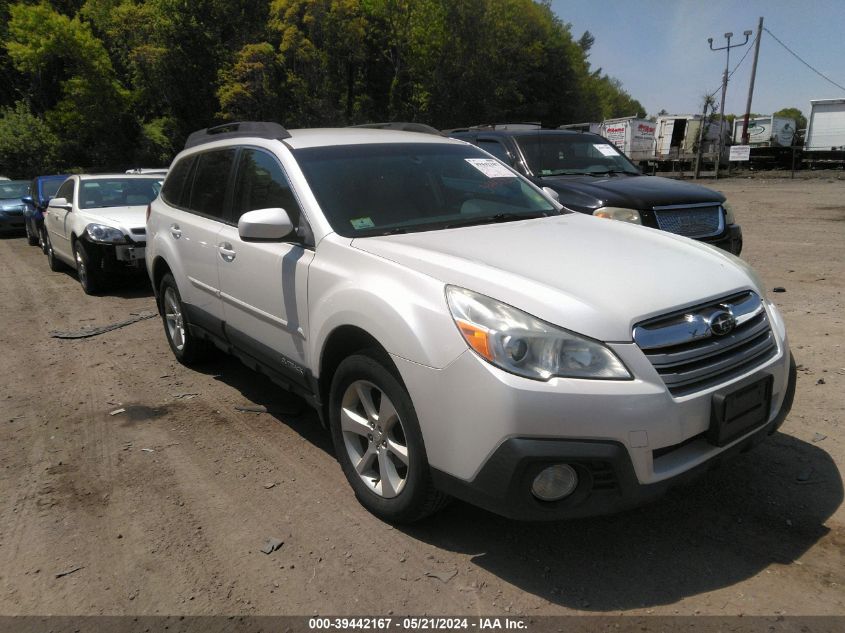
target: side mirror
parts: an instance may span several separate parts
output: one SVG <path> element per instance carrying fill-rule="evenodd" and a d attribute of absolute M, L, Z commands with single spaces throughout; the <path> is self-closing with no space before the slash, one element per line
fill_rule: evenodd
<path fill-rule="evenodd" d="M 34 200 L 32 196 L 27 195 L 21 198 L 21 201 L 25 203 L 30 205 L 34 205 Z"/>
<path fill-rule="evenodd" d="M 558 192 L 551 188 L 546 186 L 542 187 L 542 188 L 545 193 L 556 202 L 560 202 L 560 200 Z"/>
<path fill-rule="evenodd" d="M 269 208 L 246 212 L 238 220 L 238 231 L 241 239 L 270 240 L 279 240 L 287 236 L 293 231 L 294 227 L 286 211 L 281 208 Z"/>
<path fill-rule="evenodd" d="M 69 211 L 73 206 L 64 198 L 54 198 L 50 200 L 48 207 L 52 208 L 56 208 Z"/>

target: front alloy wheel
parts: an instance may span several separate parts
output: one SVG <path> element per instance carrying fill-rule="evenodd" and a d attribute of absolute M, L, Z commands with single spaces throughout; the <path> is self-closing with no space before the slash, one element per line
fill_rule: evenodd
<path fill-rule="evenodd" d="M 336 455 L 346 477 L 361 504 L 376 516 L 389 521 L 411 523 L 434 513 L 446 504 L 449 497 L 434 487 L 422 435 L 411 398 L 389 357 L 381 350 L 369 349 L 348 357 L 340 363 L 332 379 L 329 401 L 329 420 Z"/>
<path fill-rule="evenodd" d="M 403 491 L 408 475 L 409 454 L 404 428 L 395 407 L 386 394 L 374 384 L 364 380 L 358 380 L 349 385 L 343 396 L 340 415 L 345 449 L 360 479 L 376 494 L 385 498 L 394 498 Z"/>
<path fill-rule="evenodd" d="M 172 274 L 168 273 L 163 278 L 159 287 L 159 307 L 168 344 L 178 361 L 186 365 L 191 365 L 208 359 L 213 351 L 213 347 L 209 342 L 198 337 L 191 332 L 189 321 L 185 316 L 184 305 L 181 300 L 181 296 Z"/>

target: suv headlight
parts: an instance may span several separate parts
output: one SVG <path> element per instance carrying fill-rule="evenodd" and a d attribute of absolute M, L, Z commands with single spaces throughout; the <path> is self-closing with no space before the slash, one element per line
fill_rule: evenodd
<path fill-rule="evenodd" d="M 632 209 L 612 207 L 602 207 L 593 211 L 592 215 L 597 217 L 616 220 L 636 224 L 642 224 L 642 220 L 639 211 Z"/>
<path fill-rule="evenodd" d="M 723 208 L 725 213 L 725 221 L 726 225 L 730 225 L 735 224 L 735 216 L 732 207 L 726 202 L 721 204 Z"/>
<path fill-rule="evenodd" d="M 493 365 L 514 374 L 536 380 L 547 380 L 555 376 L 574 378 L 605 379 L 628 379 L 632 377 L 618 357 L 605 345 L 549 324 L 513 307 L 472 291 L 453 286 L 446 286 L 446 296 L 451 315 L 469 347 Z"/>
<path fill-rule="evenodd" d="M 125 242 L 124 234 L 119 229 L 100 224 L 88 224 L 85 230 L 90 239 L 96 242 L 109 243 Z"/>

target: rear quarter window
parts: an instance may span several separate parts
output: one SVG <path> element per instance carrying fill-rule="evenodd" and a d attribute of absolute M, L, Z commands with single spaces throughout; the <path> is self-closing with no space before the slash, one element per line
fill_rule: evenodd
<path fill-rule="evenodd" d="M 187 200 L 190 190 L 186 185 L 189 181 L 189 176 L 191 175 L 196 156 L 192 155 L 179 160 L 176 164 L 170 171 L 164 183 L 161 193 L 162 199 L 169 205 L 182 208 L 187 207 Z"/>

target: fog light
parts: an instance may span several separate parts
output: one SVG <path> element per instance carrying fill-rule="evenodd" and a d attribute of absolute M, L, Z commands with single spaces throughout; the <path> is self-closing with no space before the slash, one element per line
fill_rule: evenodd
<path fill-rule="evenodd" d="M 535 478 L 531 486 L 531 490 L 534 495 L 541 500 L 546 501 L 554 501 L 559 500 L 571 494 L 577 486 L 578 482 L 578 477 L 576 471 L 570 466 L 566 464 L 557 464 L 546 468 L 539 473 Z"/>

